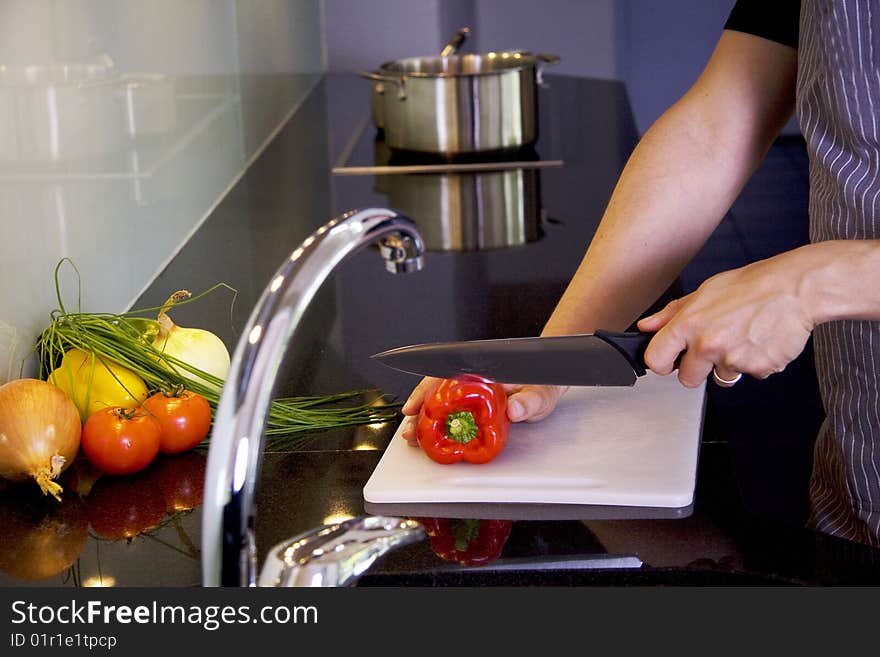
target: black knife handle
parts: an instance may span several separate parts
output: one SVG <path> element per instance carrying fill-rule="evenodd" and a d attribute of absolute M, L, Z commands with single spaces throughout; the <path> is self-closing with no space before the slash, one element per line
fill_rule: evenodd
<path fill-rule="evenodd" d="M 647 366 L 644 359 L 645 351 L 650 341 L 654 337 L 655 333 L 635 332 L 615 332 L 598 329 L 594 331 L 594 335 L 604 340 L 617 349 L 631 364 L 637 376 L 645 376 Z"/>
<path fill-rule="evenodd" d="M 607 342 L 618 350 L 630 363 L 638 376 L 642 376 L 646 373 L 647 365 L 644 359 L 645 351 L 649 343 L 657 333 L 633 332 L 616 332 L 597 329 L 593 334 Z M 678 369 L 685 352 L 683 351 L 676 358 L 673 365 L 673 369 Z"/>

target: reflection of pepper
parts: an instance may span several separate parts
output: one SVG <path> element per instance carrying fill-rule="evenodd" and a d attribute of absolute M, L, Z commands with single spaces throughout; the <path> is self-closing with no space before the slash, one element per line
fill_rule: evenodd
<path fill-rule="evenodd" d="M 506 441 L 510 423 L 506 414 L 507 397 L 502 385 L 481 380 L 445 379 L 433 394 L 424 400 L 417 424 L 417 437 L 420 446 L 432 460 L 446 465 L 463 460 L 473 463 L 485 463 L 495 458 L 502 450 Z"/>
<path fill-rule="evenodd" d="M 50 374 L 48 380 L 66 393 L 74 402 L 84 422 L 93 412 L 109 407 L 133 408 L 146 399 L 148 392 L 143 380 L 131 370 L 78 349 L 70 349 L 64 355 L 61 365 Z"/>
<path fill-rule="evenodd" d="M 499 557 L 512 528 L 512 520 L 489 520 L 434 518 L 419 518 L 418 520 L 424 527 L 429 537 L 432 550 L 440 557 L 448 561 L 453 561 L 466 566 L 476 566 L 488 564 Z"/>

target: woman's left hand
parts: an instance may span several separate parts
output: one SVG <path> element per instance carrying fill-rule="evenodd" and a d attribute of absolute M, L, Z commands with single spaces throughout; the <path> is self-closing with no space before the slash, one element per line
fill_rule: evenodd
<path fill-rule="evenodd" d="M 720 273 L 708 279 L 694 292 L 670 303 L 661 311 L 638 322 L 639 330 L 656 333 L 646 350 L 645 361 L 651 370 L 662 375 L 671 373 L 680 354 L 684 352 L 678 365 L 678 378 L 685 387 L 698 387 L 714 370 L 721 379 L 734 380 L 740 372 L 762 379 L 781 371 L 801 353 L 815 325 L 806 294 L 809 258 L 795 250 L 733 270 Z"/>
<path fill-rule="evenodd" d="M 510 422 L 537 422 L 547 417 L 555 408 L 559 400 L 568 388 L 563 386 L 504 384 L 504 389 L 508 396 L 506 413 Z M 434 394 L 443 379 L 425 376 L 413 390 L 401 409 L 405 417 L 403 423 L 402 437 L 412 446 L 417 445 L 416 422 L 424 400 Z"/>

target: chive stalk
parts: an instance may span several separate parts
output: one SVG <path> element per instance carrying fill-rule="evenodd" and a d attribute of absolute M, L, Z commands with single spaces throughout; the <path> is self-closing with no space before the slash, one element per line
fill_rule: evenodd
<path fill-rule="evenodd" d="M 51 321 L 39 336 L 35 348 L 39 365 L 39 378 L 46 380 L 68 349 L 76 348 L 126 367 L 142 378 L 150 390 L 159 390 L 181 386 L 206 398 L 215 413 L 219 401 L 223 380 L 180 359 L 165 353 L 153 346 L 153 340 L 158 330 L 158 322 L 141 316 L 161 309 L 146 308 L 118 314 L 67 312 L 61 299 L 58 272 L 64 258 L 55 268 L 55 284 L 59 308 L 51 312 Z M 366 390 L 352 390 L 324 396 L 281 397 L 272 400 L 266 424 L 267 449 L 296 448 L 311 440 L 312 434 L 337 428 L 380 423 L 395 419 L 400 405 L 385 395 Z M 190 303 L 222 287 L 235 291 L 225 284 L 218 284 L 200 294 L 178 303 Z M 365 403 L 352 403 L 357 399 L 365 400 L 372 396 L 372 400 Z"/>

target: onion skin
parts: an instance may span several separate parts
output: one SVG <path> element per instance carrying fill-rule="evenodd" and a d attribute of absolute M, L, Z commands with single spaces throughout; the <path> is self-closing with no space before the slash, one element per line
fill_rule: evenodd
<path fill-rule="evenodd" d="M 37 482 L 44 494 L 50 494 L 59 500 L 63 488 L 54 480 L 71 465 L 77 454 L 80 446 L 82 426 L 79 413 L 72 400 L 62 391 L 46 381 L 25 378 L 12 380 L 0 387 L 0 476 L 11 481 L 22 481 L 32 478 Z"/>
<path fill-rule="evenodd" d="M 188 328 L 175 325 L 165 334 L 156 339 L 153 346 L 157 349 L 181 360 L 206 373 L 211 374 L 221 379 L 225 379 L 230 366 L 230 357 L 224 343 L 214 334 L 204 329 L 196 328 Z M 173 365 L 168 365 L 184 378 L 192 379 L 218 391 L 216 386 L 198 376 Z"/>
<path fill-rule="evenodd" d="M 190 297 L 191 293 L 186 290 L 179 290 L 168 298 L 158 314 L 159 333 L 152 344 L 155 348 L 219 379 L 225 379 L 230 367 L 231 360 L 229 352 L 224 343 L 218 336 L 204 329 L 182 327 L 175 324 L 167 313 L 172 306 Z M 193 380 L 217 392 L 220 388 L 196 375 L 169 364 L 169 367 L 183 377 Z"/>

